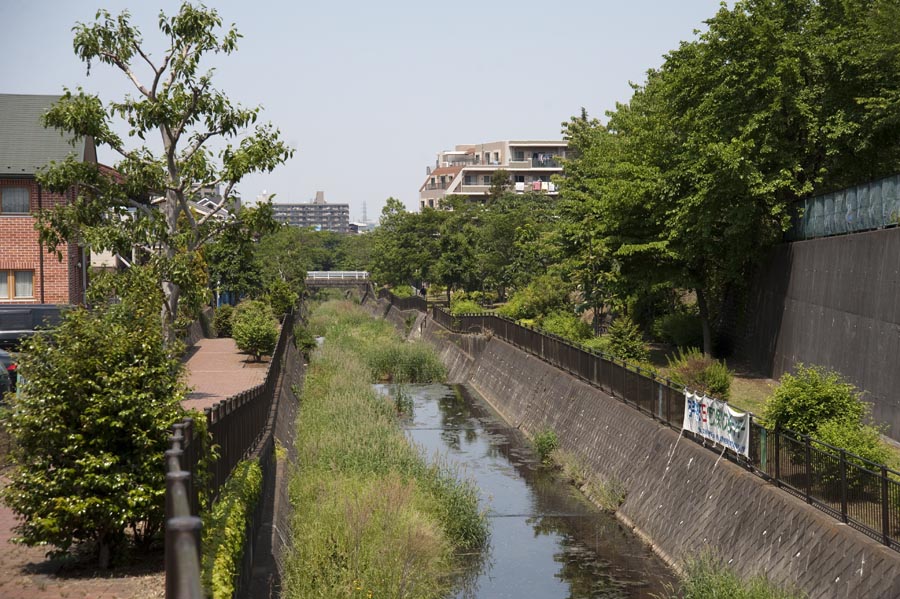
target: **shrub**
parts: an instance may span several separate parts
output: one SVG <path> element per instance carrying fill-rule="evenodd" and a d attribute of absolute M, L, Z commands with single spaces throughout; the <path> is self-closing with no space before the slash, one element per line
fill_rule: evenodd
<path fill-rule="evenodd" d="M 406 298 L 414 296 L 413 288 L 409 285 L 401 285 L 401 286 L 394 288 L 389 289 L 393 295 L 398 298 Z"/>
<path fill-rule="evenodd" d="M 782 376 L 780 384 L 766 403 L 764 417 L 768 425 L 777 428 L 785 428 L 802 435 L 814 435 L 820 425 L 831 420 L 859 422 L 867 412 L 866 404 L 860 401 L 859 395 L 853 385 L 844 381 L 838 373 L 816 366 L 806 366 L 799 364 L 796 374 L 787 373 Z"/>
<path fill-rule="evenodd" d="M 686 350 L 682 348 L 677 351 L 674 358 L 668 358 L 669 378 L 673 381 L 693 391 L 702 393 L 708 396 L 726 401 L 730 398 L 730 389 L 733 376 L 725 364 L 714 359 L 704 354 L 697 348 L 690 348 Z"/>
<path fill-rule="evenodd" d="M 815 436 L 818 440 L 833 446 L 840 448 L 876 464 L 884 464 L 892 458 L 892 453 L 881 440 L 880 432 L 878 428 L 849 420 L 836 419 L 824 422 L 817 428 Z M 867 464 L 858 459 L 848 458 L 848 461 L 858 466 L 871 469 L 871 464 Z M 857 486 L 864 481 L 859 477 L 851 477 L 850 482 L 851 486 Z"/>
<path fill-rule="evenodd" d="M 702 328 L 699 316 L 685 313 L 665 314 L 653 323 L 653 334 L 655 338 L 663 342 L 670 343 L 679 347 L 701 347 L 703 342 Z"/>
<path fill-rule="evenodd" d="M 472 313 L 482 313 L 486 311 L 481 305 L 472 300 L 465 299 L 461 300 L 457 300 L 454 296 L 452 300 L 450 310 L 453 315 Z"/>
<path fill-rule="evenodd" d="M 204 519 L 202 534 L 202 579 L 204 589 L 215 599 L 233 597 L 235 589 L 235 581 L 245 547 L 246 531 L 262 488 L 262 473 L 258 460 L 247 460 L 238 464 L 222 488 L 218 500 Z"/>
<path fill-rule="evenodd" d="M 183 367 L 173 351 L 164 348 L 159 312 L 162 302 L 153 277 L 143 278 L 140 266 L 125 274 L 120 304 L 94 303 L 94 309 L 74 308 L 65 312 L 59 326 L 25 340 L 18 361 L 23 383 L 6 424 L 14 442 L 11 456 L 15 467 L 8 471 L 10 481 L 3 491 L 3 500 L 21 518 L 16 529 L 24 545 L 54 545 L 62 555 L 81 542 L 94 543 L 99 566 L 106 568 L 115 551 L 127 541 L 125 530 L 132 529 L 131 539 L 138 543 L 149 543 L 161 530 L 164 514 L 164 452 L 169 446 L 170 426 L 184 415 L 179 403 L 185 392 L 181 377 Z"/>
<path fill-rule="evenodd" d="M 258 361 L 263 354 L 271 354 L 274 350 L 277 343 L 278 331 L 277 324 L 269 306 L 265 303 L 257 300 L 250 300 L 241 303 L 235 311 L 232 321 L 232 333 L 238 348 L 242 351 L 250 354 Z"/>
<path fill-rule="evenodd" d="M 299 298 L 299 294 L 293 289 L 289 283 L 280 279 L 277 279 L 269 283 L 266 290 L 266 298 L 275 315 L 279 316 L 289 313 L 295 306 Z"/>
<path fill-rule="evenodd" d="M 603 335 L 598 337 L 593 337 L 582 341 L 582 345 L 591 350 L 597 351 L 608 355 L 611 351 L 610 348 L 610 340 L 608 335 Z"/>
<path fill-rule="evenodd" d="M 549 314 L 565 306 L 569 289 L 567 285 L 557 276 L 546 274 L 538 277 L 525 287 L 515 292 L 507 303 L 497 309 L 497 313 L 517 320 L 535 318 L 541 315 Z"/>
<path fill-rule="evenodd" d="M 552 453 L 559 447 L 559 442 L 557 434 L 551 429 L 545 429 L 534 436 L 534 446 L 543 463 L 550 463 Z"/>
<path fill-rule="evenodd" d="M 295 324 L 293 331 L 293 339 L 295 347 L 299 350 L 306 360 L 308 360 L 313 349 L 317 348 L 317 343 L 315 338 L 308 328 L 300 325 L 301 324 Z"/>
<path fill-rule="evenodd" d="M 620 359 L 635 363 L 643 363 L 649 361 L 649 353 L 643 340 L 641 332 L 635 323 L 628 316 L 619 316 L 608 329 L 609 345 L 609 350 L 612 355 Z"/>
<path fill-rule="evenodd" d="M 234 312 L 234 307 L 228 304 L 224 304 L 216 308 L 213 321 L 213 325 L 219 337 L 231 337 L 232 333 L 232 320 Z"/>
<path fill-rule="evenodd" d="M 590 325 L 582 321 L 574 314 L 559 311 L 551 314 L 543 319 L 541 323 L 541 328 L 545 331 L 562 337 L 577 342 L 590 338 L 592 334 Z"/>

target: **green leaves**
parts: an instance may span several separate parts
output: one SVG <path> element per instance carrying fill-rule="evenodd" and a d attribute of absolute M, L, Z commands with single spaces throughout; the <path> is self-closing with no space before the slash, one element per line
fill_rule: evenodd
<path fill-rule="evenodd" d="M 197 199 L 202 188 L 225 186 L 217 215 L 228 218 L 228 202 L 234 199 L 235 187 L 246 174 L 270 171 L 290 158 L 294 150 L 281 141 L 279 131 L 271 125 L 258 123 L 259 107 L 243 108 L 214 86 L 213 73 L 200 71 L 208 54 L 232 53 L 240 36 L 233 27 L 223 32 L 221 19 L 214 9 L 183 3 L 175 15 L 160 13 L 158 25 L 167 45 L 156 64 L 143 47 L 143 36 L 126 11 L 115 17 L 103 10 L 98 11 L 95 23 L 75 25 L 74 52 L 90 66 L 92 60 L 117 68 L 139 93 L 104 103 L 96 95 L 68 91 L 44 117 L 45 124 L 77 137 L 91 136 L 99 146 L 108 146 L 120 156 L 116 176 L 76 160 L 50 165 L 41 176 L 42 183 L 56 190 L 79 189 L 78 198 L 68 206 L 57 207 L 41 215 L 40 229 L 43 241 L 52 249 L 71 239 L 85 240 L 93 250 L 110 250 L 129 255 L 132 248 L 148 251 L 165 293 L 166 310 L 161 311 L 167 340 L 173 342 L 175 319 L 180 315 L 179 298 L 187 297 L 195 304 L 207 282 L 197 250 L 218 232 L 214 217 L 197 214 L 188 201 Z M 127 145 L 113 131 L 113 120 L 123 121 L 130 137 L 145 144 L 161 139 L 161 147 Z M 166 199 L 158 210 L 149 206 L 149 199 L 162 196 Z M 208 148 L 217 138 L 224 149 L 214 152 Z M 254 133 L 244 136 L 245 129 L 255 125 Z M 124 217 L 127 208 L 134 217 Z"/>
<path fill-rule="evenodd" d="M 136 531 L 135 542 L 149 541 L 162 525 L 164 484 L 162 464 L 171 425 L 183 415 L 179 404 L 185 393 L 181 362 L 163 347 L 158 315 L 162 299 L 153 275 L 134 268 L 126 277 L 103 277 L 92 290 L 96 304 L 91 311 L 79 307 L 66 312 L 58 328 L 30 338 L 21 349 L 19 369 L 23 383 L 6 425 L 15 440 L 10 484 L 3 492 L 5 502 L 20 516 L 19 541 L 29 545 L 50 544 L 64 552 L 82 541 L 93 541 L 108 548 L 124 542 L 126 527 Z M 107 305 L 99 301 L 103 291 L 121 296 L 122 302 Z"/>

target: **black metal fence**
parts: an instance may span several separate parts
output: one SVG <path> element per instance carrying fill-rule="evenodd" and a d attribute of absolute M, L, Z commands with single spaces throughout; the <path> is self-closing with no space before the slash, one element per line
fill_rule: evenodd
<path fill-rule="evenodd" d="M 900 551 L 900 473 L 822 442 L 784 430 L 768 430 L 751 414 L 749 458 L 729 450 L 724 453 L 731 460 L 891 548 Z M 454 315 L 435 305 L 430 312 L 433 320 L 442 327 L 456 333 L 482 333 L 487 332 L 598 388 L 675 430 L 681 431 L 684 411 L 684 389 L 655 373 L 557 336 L 491 313 Z M 702 438 L 686 431 L 685 435 L 707 445 Z M 393 301 L 397 309 L 405 309 L 399 301 Z"/>
<path fill-rule="evenodd" d="M 201 490 L 205 492 L 210 501 L 215 501 L 221 488 L 237 464 L 251 454 L 263 438 L 279 383 L 287 343 L 291 342 L 294 318 L 292 312 L 284 318 L 277 344 L 267 371 L 264 383 L 228 398 L 204 410 L 210 444 L 217 447 L 217 458 L 205 473 L 200 473 L 203 444 L 191 418 L 187 418 L 173 427 L 172 446 L 166 453 L 166 532 L 165 541 L 166 599 L 201 599 L 203 595 L 200 585 L 200 518 L 196 516 L 200 511 Z M 206 489 L 199 489 L 198 481 L 206 483 Z"/>

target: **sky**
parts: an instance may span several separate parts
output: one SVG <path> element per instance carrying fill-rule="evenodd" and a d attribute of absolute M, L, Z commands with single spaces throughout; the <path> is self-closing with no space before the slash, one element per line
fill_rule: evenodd
<path fill-rule="evenodd" d="M 350 204 L 351 220 L 376 220 L 388 196 L 398 198 L 412 211 L 418 208 L 418 190 L 438 152 L 460 144 L 515 139 L 561 139 L 561 124 L 584 109 L 598 118 L 631 96 L 630 82 L 643 83 L 647 70 L 661 66 L 664 54 L 690 39 L 719 8 L 719 0 L 582 0 L 322 1 L 207 1 L 206 5 L 217 9 L 225 24 L 235 23 L 242 36 L 236 53 L 205 63 L 216 69 L 215 85 L 232 99 L 246 106 L 262 105 L 262 121 L 271 121 L 295 150 L 294 158 L 271 173 L 248 176 L 237 187 L 246 203 L 264 191 L 276 194 L 275 202 L 307 202 L 321 189 L 327 202 Z M 127 9 L 155 58 L 165 50 L 157 24 L 159 10 L 174 15 L 180 3 L 167 1 L 47 0 L 0 0 L 0 93 L 57 94 L 80 86 L 106 100 L 117 100 L 133 89 L 118 69 L 95 63 L 89 72 L 72 50 L 72 26 L 77 22 L 92 22 L 98 7 L 115 14 Z M 100 162 L 115 163 L 114 153 L 100 149 Z"/>

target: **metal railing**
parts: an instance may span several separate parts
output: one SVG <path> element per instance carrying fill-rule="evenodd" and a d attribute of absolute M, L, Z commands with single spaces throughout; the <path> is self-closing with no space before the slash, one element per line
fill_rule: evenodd
<path fill-rule="evenodd" d="M 895 550 L 900 550 L 900 472 L 814 439 L 785 430 L 767 430 L 752 413 L 748 457 L 725 450 L 726 457 L 812 505 Z M 684 388 L 648 370 L 557 336 L 494 314 L 472 314 L 452 315 L 441 307 L 433 306 L 431 312 L 434 322 L 452 332 L 467 334 L 487 332 L 594 386 L 676 431 L 682 432 L 684 406 Z M 685 435 L 717 451 L 722 448 L 709 445 L 700 437 L 684 430 Z M 401 307 L 408 304 L 396 299 L 393 304 L 400 309 L 415 309 Z M 386 298 L 390 299 L 390 292 L 384 289 Z"/>
<path fill-rule="evenodd" d="M 200 524 L 201 490 L 213 503 L 236 465 L 251 454 L 263 439 L 281 375 L 285 351 L 293 332 L 293 313 L 289 313 L 283 321 L 277 344 L 272 356 L 264 382 L 250 389 L 232 396 L 205 410 L 204 414 L 209 435 L 208 443 L 218 447 L 218 457 L 204 476 L 198 476 L 201 463 L 203 442 L 199 437 L 191 419 L 187 418 L 173 426 L 172 445 L 166 453 L 166 533 L 165 537 L 166 599 L 198 599 L 203 596 L 193 594 L 200 586 L 200 535 Z M 199 489 L 198 481 L 207 485 L 205 489 Z"/>
<path fill-rule="evenodd" d="M 330 280 L 369 280 L 369 273 L 366 271 L 308 271 L 306 277 L 307 280 Z"/>

